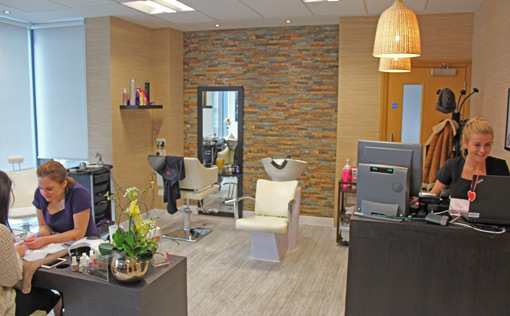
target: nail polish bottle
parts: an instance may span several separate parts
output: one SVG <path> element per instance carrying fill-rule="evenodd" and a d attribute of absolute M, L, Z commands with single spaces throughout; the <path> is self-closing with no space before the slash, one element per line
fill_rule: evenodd
<path fill-rule="evenodd" d="M 89 253 L 89 270 L 92 270 L 95 266 L 95 265 L 97 262 L 95 258 L 95 255 L 93 250 L 90 250 Z"/>
<path fill-rule="evenodd" d="M 74 273 L 75 272 L 79 270 L 79 265 L 78 265 L 76 256 L 73 256 L 72 259 L 71 269 Z"/>
<path fill-rule="evenodd" d="M 79 265 L 79 271 L 83 273 L 87 272 L 86 271 L 86 258 L 84 253 L 80 258 Z"/>

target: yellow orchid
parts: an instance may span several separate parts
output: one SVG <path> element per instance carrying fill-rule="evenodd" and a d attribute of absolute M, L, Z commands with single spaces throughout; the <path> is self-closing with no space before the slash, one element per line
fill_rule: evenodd
<path fill-rule="evenodd" d="M 150 218 L 148 219 L 142 220 L 137 222 L 136 225 L 137 231 L 144 236 L 152 229 L 156 227 L 156 223 L 154 219 Z"/>
<path fill-rule="evenodd" d="M 137 219 L 141 219 L 140 215 L 139 217 L 140 211 L 140 209 L 138 205 L 137 206 L 138 199 L 137 201 L 136 199 L 131 201 L 130 206 L 126 209 L 125 213 Z"/>

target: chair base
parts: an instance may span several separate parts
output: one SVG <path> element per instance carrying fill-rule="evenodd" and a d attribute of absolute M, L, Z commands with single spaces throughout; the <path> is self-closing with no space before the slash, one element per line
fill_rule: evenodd
<path fill-rule="evenodd" d="M 291 217 L 292 223 L 285 234 L 251 231 L 251 257 L 254 259 L 278 262 L 282 261 L 286 253 L 295 250 L 297 247 L 299 224 L 300 202 L 301 198 L 301 187 L 297 187 L 294 199 L 295 202 L 291 211 L 292 213 Z"/>
<path fill-rule="evenodd" d="M 251 231 L 251 255 L 253 259 L 264 260 L 269 261 L 280 262 L 284 257 L 287 251 L 287 234 L 282 234 L 262 232 L 255 232 Z"/>
<path fill-rule="evenodd" d="M 173 231 L 167 234 L 162 235 L 162 238 L 190 242 L 196 242 L 211 232 L 212 232 L 212 229 L 204 228 L 196 228 L 188 230 L 178 229 Z"/>
<path fill-rule="evenodd" d="M 189 204 L 189 199 L 187 199 L 187 204 L 185 209 L 178 210 L 183 213 L 183 217 L 184 223 L 183 228 L 176 229 L 167 234 L 162 235 L 162 238 L 177 240 L 189 242 L 196 242 L 208 234 L 212 231 L 212 229 L 206 228 L 191 228 L 191 215 L 192 211 Z"/>

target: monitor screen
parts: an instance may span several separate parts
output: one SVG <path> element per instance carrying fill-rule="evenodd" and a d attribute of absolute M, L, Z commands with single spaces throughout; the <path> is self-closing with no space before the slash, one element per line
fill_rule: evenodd
<path fill-rule="evenodd" d="M 358 140 L 358 163 L 362 163 L 398 166 L 407 168 L 410 175 L 410 194 L 413 196 L 417 196 L 421 190 L 422 183 L 423 163 L 422 144 L 387 142 L 380 141 Z"/>

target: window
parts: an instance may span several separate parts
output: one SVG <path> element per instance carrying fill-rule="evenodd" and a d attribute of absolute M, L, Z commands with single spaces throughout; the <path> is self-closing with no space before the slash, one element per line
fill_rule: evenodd
<path fill-rule="evenodd" d="M 22 170 L 35 167 L 35 135 L 31 84 L 30 41 L 28 26 L 22 23 L 8 23 L 0 22 L 0 68 L 0 86 L 2 90 L 0 97 L 0 169 L 6 171 L 14 169 L 8 162 L 8 156 L 23 156 L 24 161 L 19 166 Z M 15 164 L 16 170 L 19 165 Z"/>
<path fill-rule="evenodd" d="M 86 91 L 85 33 L 83 23 L 78 25 L 44 28 L 36 28 L 33 32 L 34 54 L 34 72 L 38 154 L 38 159 L 88 160 L 88 141 Z"/>

